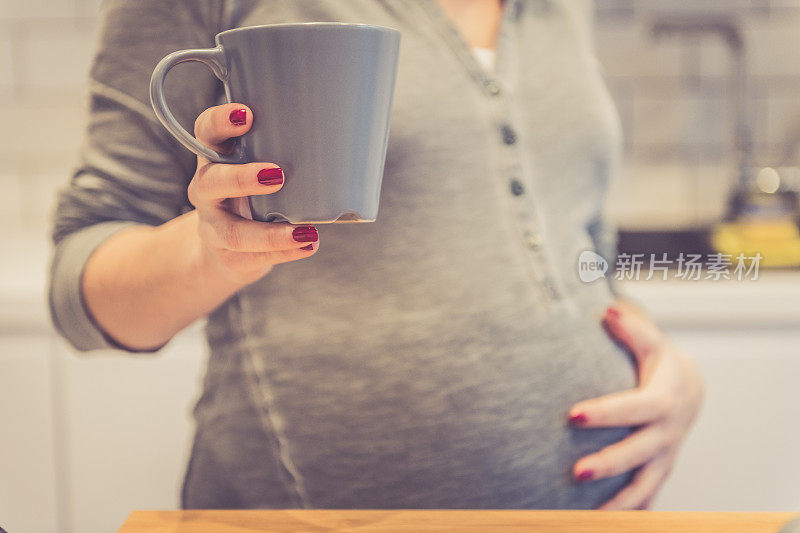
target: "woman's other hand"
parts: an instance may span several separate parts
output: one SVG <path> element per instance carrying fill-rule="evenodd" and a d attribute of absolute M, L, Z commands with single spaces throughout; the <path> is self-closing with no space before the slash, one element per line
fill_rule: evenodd
<path fill-rule="evenodd" d="M 247 196 L 276 193 L 282 187 L 284 180 L 282 169 L 272 163 L 223 164 L 213 163 L 202 157 L 198 157 L 197 170 L 188 188 L 188 198 L 197 211 L 200 260 L 230 281 L 238 283 L 251 283 L 269 272 L 273 265 L 304 258 L 314 254 L 318 247 L 318 234 L 315 226 L 260 222 L 251 219 Z M 237 137 L 247 133 L 252 125 L 253 115 L 250 109 L 242 104 L 231 103 L 209 108 L 199 115 L 195 124 L 195 136 L 201 143 L 221 153 L 230 153 Z"/>
<path fill-rule="evenodd" d="M 574 465 L 573 474 L 577 481 L 582 482 L 614 476 L 638 468 L 630 484 L 599 508 L 606 510 L 646 509 L 669 474 L 681 444 L 698 414 L 704 393 L 703 380 L 693 361 L 672 344 L 660 330 L 645 315 L 629 304 L 621 302 L 605 311 L 604 325 L 611 336 L 630 350 L 637 361 L 639 381 L 637 388 L 579 402 L 570 409 L 569 420 L 573 426 L 590 428 L 605 427 L 638 426 L 637 430 L 626 438 L 580 460 Z"/>

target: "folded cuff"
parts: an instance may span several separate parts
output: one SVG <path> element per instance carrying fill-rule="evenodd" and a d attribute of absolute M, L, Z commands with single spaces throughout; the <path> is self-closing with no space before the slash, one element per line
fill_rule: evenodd
<path fill-rule="evenodd" d="M 85 304 L 81 288 L 84 268 L 89 257 L 100 244 L 113 235 L 122 230 L 140 224 L 132 221 L 110 221 L 89 226 L 67 236 L 56 245 L 52 258 L 50 268 L 48 293 L 50 316 L 57 330 L 78 350 L 85 351 L 104 349 L 132 350 L 120 345 L 112 339 L 99 327 L 90 314 Z"/>

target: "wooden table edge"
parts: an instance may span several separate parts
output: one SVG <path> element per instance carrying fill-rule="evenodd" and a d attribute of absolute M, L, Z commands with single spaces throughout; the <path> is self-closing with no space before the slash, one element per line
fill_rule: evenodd
<path fill-rule="evenodd" d="M 799 512 L 692 512 L 561 510 L 424 510 L 409 509 L 389 510 L 346 510 L 324 509 L 316 510 L 285 509 L 281 510 L 237 510 L 133 511 L 120 529 L 118 533 L 176 533 L 337 532 L 501 532 L 520 531 L 586 533 L 622 532 L 651 533 L 681 532 L 717 533 L 776 533 L 789 521 L 800 516 Z"/>

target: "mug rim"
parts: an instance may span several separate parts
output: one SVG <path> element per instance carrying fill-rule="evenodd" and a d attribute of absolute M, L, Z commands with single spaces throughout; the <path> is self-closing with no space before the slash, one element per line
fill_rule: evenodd
<path fill-rule="evenodd" d="M 384 26 L 359 23 L 315 21 L 313 22 L 299 22 L 295 23 L 291 22 L 285 23 L 268 24 L 245 26 L 237 28 L 232 28 L 221 32 L 216 35 L 217 38 L 231 33 L 246 32 L 250 30 L 259 30 L 269 28 L 294 28 L 321 27 L 345 27 L 355 29 L 369 29 L 381 31 L 386 31 L 400 33 L 397 29 Z"/>

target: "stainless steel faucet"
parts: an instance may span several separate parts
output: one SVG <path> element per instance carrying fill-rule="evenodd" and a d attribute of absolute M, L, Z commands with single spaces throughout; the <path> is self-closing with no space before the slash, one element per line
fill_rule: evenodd
<path fill-rule="evenodd" d="M 699 35 L 715 35 L 721 37 L 726 44 L 731 55 L 730 92 L 735 125 L 734 146 L 738 174 L 737 189 L 742 192 L 749 188 L 752 160 L 752 134 L 751 115 L 748 108 L 748 75 L 746 63 L 746 48 L 739 22 L 734 18 L 719 14 L 695 14 L 691 16 L 661 15 L 651 21 L 650 32 L 654 39 L 658 40 L 668 35 L 675 35 L 683 37 L 695 37 Z"/>

